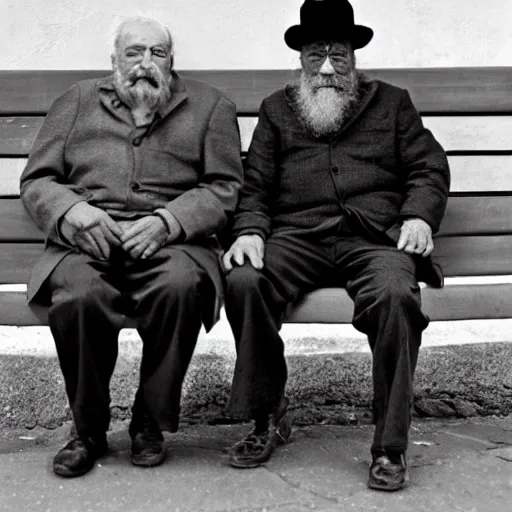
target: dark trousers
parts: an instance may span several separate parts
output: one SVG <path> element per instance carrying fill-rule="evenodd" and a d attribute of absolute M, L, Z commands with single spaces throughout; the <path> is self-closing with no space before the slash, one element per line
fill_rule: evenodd
<path fill-rule="evenodd" d="M 260 271 L 247 264 L 234 268 L 227 276 L 225 308 L 235 338 L 237 357 L 230 399 L 227 408 L 227 414 L 248 419 L 253 418 L 272 409 L 284 392 L 287 378 L 287 368 L 284 353 L 284 345 L 279 333 L 286 306 L 304 293 L 320 287 L 344 286 L 354 302 L 353 326 L 368 336 L 373 356 L 374 417 L 376 425 L 372 451 L 385 449 L 402 451 L 406 449 L 413 392 L 413 377 L 421 341 L 421 334 L 428 324 L 428 318 L 422 313 L 420 290 L 415 276 L 416 266 L 413 257 L 393 247 L 373 244 L 359 237 L 333 238 L 321 241 L 284 234 L 271 236 L 266 242 L 264 268 Z"/>
<path fill-rule="evenodd" d="M 161 249 L 152 258 L 135 260 L 115 252 L 110 261 L 97 261 L 85 254 L 75 253 L 67 255 L 51 274 L 48 284 L 52 293 L 52 300 L 49 312 L 49 325 L 54 338 L 67 393 L 79 437 L 95 437 L 103 434 L 108 429 L 110 418 L 110 403 L 109 384 L 115 365 L 118 352 L 118 334 L 124 323 L 126 312 L 137 318 L 137 328 L 143 343 L 139 386 L 133 408 L 133 417 L 138 418 L 147 411 L 163 430 L 177 431 L 182 383 L 194 350 L 201 325 L 202 308 L 215 299 L 213 287 L 207 274 L 184 252 L 170 247 Z"/>

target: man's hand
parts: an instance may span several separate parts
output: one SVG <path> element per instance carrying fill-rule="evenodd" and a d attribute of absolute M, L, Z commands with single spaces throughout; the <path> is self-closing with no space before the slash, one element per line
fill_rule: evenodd
<path fill-rule="evenodd" d="M 139 258 L 144 259 L 151 257 L 162 245 L 166 240 L 169 234 L 168 230 L 163 220 L 158 215 L 149 215 L 133 222 L 126 228 L 121 238 L 122 246 L 123 250 L 129 253 L 132 258 L 137 259 Z"/>
<path fill-rule="evenodd" d="M 119 246 L 121 242 L 122 230 L 112 218 L 104 211 L 99 208 L 92 206 L 86 202 L 82 201 L 74 205 L 66 212 L 61 221 L 60 226 L 60 232 L 63 237 L 83 251 L 97 259 L 104 260 L 108 259 L 110 255 L 111 246 Z"/>
<path fill-rule="evenodd" d="M 401 233 L 397 245 L 398 249 L 410 254 L 419 254 L 425 257 L 429 256 L 432 253 L 434 246 L 431 227 L 423 220 L 419 218 L 412 218 L 404 221 L 401 227 Z"/>
<path fill-rule="evenodd" d="M 226 270 L 228 271 L 232 270 L 233 266 L 232 262 L 239 266 L 243 266 L 246 256 L 254 268 L 259 269 L 263 268 L 264 250 L 264 240 L 258 235 L 243 235 L 238 237 L 227 252 L 223 255 L 223 264 Z"/>

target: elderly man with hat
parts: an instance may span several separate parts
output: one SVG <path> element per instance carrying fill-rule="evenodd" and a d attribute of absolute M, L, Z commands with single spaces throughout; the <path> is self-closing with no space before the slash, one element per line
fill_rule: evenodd
<path fill-rule="evenodd" d="M 343 286 L 354 301 L 353 326 L 367 335 L 373 356 L 373 404 L 375 427 L 368 484 L 370 488 L 392 491 L 402 487 L 407 478 L 406 453 L 413 395 L 413 379 L 422 333 L 430 321 L 422 311 L 418 279 L 442 287 L 442 274 L 430 257 L 433 247 L 432 234 L 438 229 L 445 210 L 449 188 L 449 168 L 444 150 L 422 123 L 407 91 L 391 84 L 369 79 L 356 70 L 354 51 L 367 45 L 374 34 L 370 28 L 355 24 L 352 6 L 347 0 L 306 0 L 300 9 L 300 24 L 289 28 L 284 37 L 288 46 L 299 52 L 302 70 L 299 80 L 264 99 L 248 154 L 244 185 L 232 228 L 236 239 L 222 260 L 227 271 L 226 312 L 236 340 L 237 360 L 227 414 L 254 421 L 254 429 L 230 449 L 230 465 L 240 468 L 255 467 L 269 458 L 279 442 L 286 441 L 290 433 L 285 390 L 287 371 L 283 342 L 279 333 L 286 307 L 305 293 L 324 286 Z"/>

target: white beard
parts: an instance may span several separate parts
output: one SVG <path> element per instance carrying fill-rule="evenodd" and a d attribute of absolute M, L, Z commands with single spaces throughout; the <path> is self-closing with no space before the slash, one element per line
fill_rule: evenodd
<path fill-rule="evenodd" d="M 155 67 L 151 69 L 153 79 L 157 84 L 156 88 L 146 80 L 133 80 L 136 74 L 135 71 L 131 77 L 124 77 L 118 69 L 114 69 L 114 82 L 116 90 L 121 100 L 127 104 L 131 109 L 142 109 L 150 112 L 154 112 L 158 111 L 167 105 L 171 97 L 170 84 L 172 77 L 166 79 L 159 70 Z"/>
<path fill-rule="evenodd" d="M 340 80 L 321 77 L 310 77 L 303 72 L 301 76 L 297 91 L 297 107 L 300 118 L 310 132 L 316 137 L 323 137 L 336 134 L 342 127 L 347 118 L 352 112 L 359 99 L 358 89 L 359 81 L 356 72 Z M 323 83 L 332 83 L 333 87 L 319 87 Z"/>

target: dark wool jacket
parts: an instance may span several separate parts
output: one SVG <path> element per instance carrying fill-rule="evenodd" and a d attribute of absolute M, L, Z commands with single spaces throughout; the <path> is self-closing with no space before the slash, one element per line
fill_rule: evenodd
<path fill-rule="evenodd" d="M 274 233 L 289 231 L 304 233 L 327 233 L 343 218 L 348 221 L 351 229 L 373 241 L 389 245 L 397 245 L 402 220 L 416 216 L 426 221 L 435 233 L 439 228 L 446 206 L 449 189 L 450 175 L 445 151 L 425 127 L 406 90 L 380 81 L 362 82 L 362 97 L 359 105 L 336 136 L 329 139 L 316 139 L 307 132 L 294 111 L 294 89 L 290 86 L 271 95 L 261 105 L 259 119 L 249 150 L 243 188 L 233 227 L 235 236 L 250 233 L 259 234 L 265 239 Z M 441 275 L 437 272 L 424 280 L 441 286 Z"/>
<path fill-rule="evenodd" d="M 182 227 L 181 243 L 174 245 L 185 251 L 205 269 L 215 283 L 220 305 L 222 282 L 214 234 L 226 224 L 228 216 L 235 210 L 243 176 L 240 154 L 240 142 L 235 105 L 218 90 L 196 81 L 180 79 L 175 73 L 171 84 L 172 98 L 168 106 L 149 127 L 135 127 L 130 111 L 117 97 L 111 76 L 98 80 L 86 80 L 75 85 L 54 102 L 35 141 L 26 167 L 21 177 L 21 199 L 34 220 L 47 236 L 45 251 L 33 270 L 28 287 L 28 299 L 32 300 L 55 266 L 73 249 L 59 237 L 58 226 L 64 214 L 77 202 L 85 201 L 108 212 L 115 220 L 140 218 L 164 207 L 175 217 Z M 209 327 L 217 316 L 218 308 L 206 323 Z"/>

